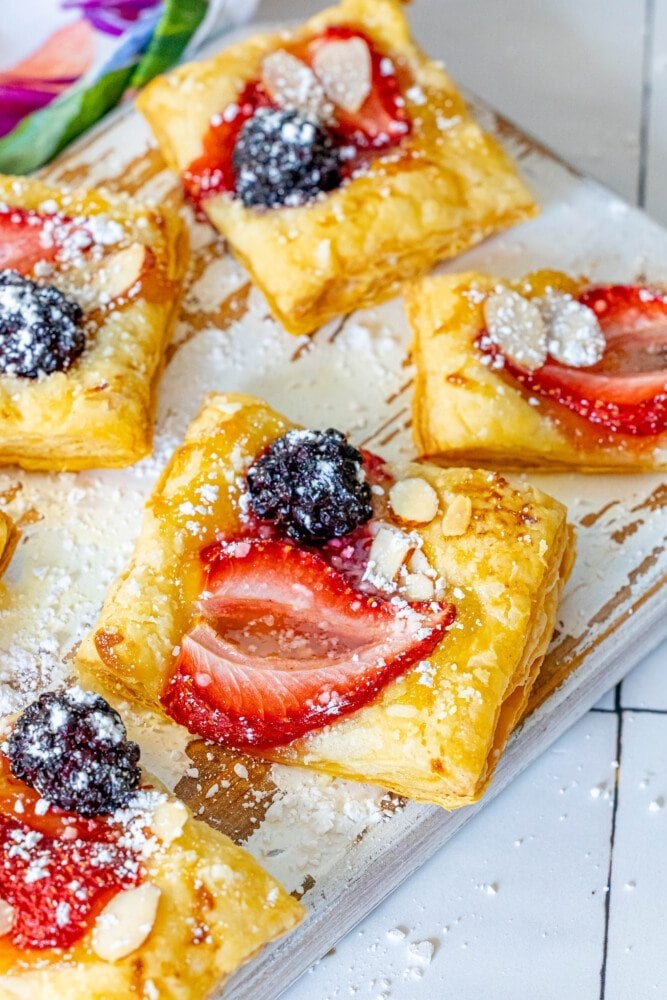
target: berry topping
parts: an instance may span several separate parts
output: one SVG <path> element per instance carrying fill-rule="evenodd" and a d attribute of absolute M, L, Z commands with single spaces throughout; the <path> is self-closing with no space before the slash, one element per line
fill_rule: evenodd
<path fill-rule="evenodd" d="M 248 470 L 248 482 L 251 508 L 259 518 L 275 522 L 292 538 L 311 545 L 320 545 L 331 539 L 345 536 L 355 528 L 372 518 L 371 491 L 363 469 L 363 455 L 349 444 L 341 432 L 330 429 L 325 431 L 300 430 L 291 431 L 274 441 L 268 449 Z"/>
<path fill-rule="evenodd" d="M 358 591 L 318 553 L 273 539 L 221 543 L 206 550 L 208 569 L 200 610 L 204 618 L 184 638 L 173 672 L 164 689 L 162 701 L 170 715 L 193 732 L 217 742 L 239 747 L 265 747 L 287 743 L 365 705 L 393 679 L 431 654 L 456 616 L 454 606 L 436 603 L 410 605 L 399 600 L 384 600 Z"/>
<path fill-rule="evenodd" d="M 367 35 L 352 27 L 340 25 L 267 55 L 262 63 L 262 79 L 250 81 L 236 101 L 212 116 L 201 154 L 182 174 L 185 192 L 198 207 L 206 197 L 224 192 L 237 193 L 247 205 L 272 207 L 303 204 L 321 192 L 335 189 L 374 152 L 397 147 L 411 132 L 412 126 L 403 95 L 404 84 L 409 86 L 410 78 L 399 79 L 400 69 L 378 49 Z M 287 111 L 296 116 L 286 138 L 281 124 Z M 238 174 L 247 169 L 247 194 L 243 193 L 237 183 Z M 248 137 L 241 146 L 237 162 L 238 141 L 241 133 Z M 304 121 L 310 125 L 304 137 Z"/>
<path fill-rule="evenodd" d="M 0 814 L 0 897 L 10 909 L 11 923 L 9 934 L 13 944 L 22 949 L 66 948 L 78 941 L 89 929 L 93 915 L 121 890 L 137 885 L 143 876 L 141 865 L 131 850 L 112 840 L 107 830 L 100 830 L 100 840 L 81 840 L 75 836 L 57 839 L 34 830 L 19 819 Z"/>
<path fill-rule="evenodd" d="M 15 271 L 0 271 L 0 373 L 31 378 L 69 369 L 85 348 L 85 335 L 82 327 L 83 313 L 80 306 L 51 285 L 39 285 Z"/>
<path fill-rule="evenodd" d="M 6 211 L 0 211 L 0 269 L 14 268 L 24 274 L 30 271 L 38 261 L 51 262 L 57 257 L 59 247 L 56 241 L 47 237 L 45 233 L 45 217 L 36 212 L 20 209 L 13 209 Z"/>
<path fill-rule="evenodd" d="M 4 747 L 13 775 L 35 788 L 49 803 L 86 817 L 108 814 L 126 803 L 140 783 L 139 748 L 136 743 L 128 741 L 125 727 L 118 713 L 99 695 L 75 687 L 43 694 L 22 713 Z"/>
<path fill-rule="evenodd" d="M 401 143 L 412 131 L 412 123 L 406 109 L 399 72 L 394 62 L 377 49 L 370 37 L 353 27 L 345 25 L 332 25 L 319 35 L 295 46 L 292 52 L 320 72 L 329 84 L 329 95 L 338 100 L 335 112 L 336 126 L 344 141 L 361 150 L 378 150 L 391 148 Z M 341 83 L 339 73 L 343 63 L 355 65 L 356 80 L 346 85 Z M 370 56 L 370 87 L 368 82 L 369 68 L 359 66 L 361 50 L 360 42 L 364 44 Z M 351 42 L 353 46 L 341 51 L 340 42 Z M 337 70 L 332 78 L 332 63 L 337 63 Z"/>
<path fill-rule="evenodd" d="M 339 187 L 343 179 L 340 154 L 329 129 L 296 109 L 259 108 L 242 127 L 233 154 L 236 193 L 247 207 L 259 207 L 298 206 L 311 200 L 321 193 Z"/>
<path fill-rule="evenodd" d="M 604 350 L 595 349 L 596 362 L 586 368 L 560 363 L 551 356 L 536 371 L 528 371 L 502 352 L 483 335 L 477 339 L 477 347 L 497 361 L 531 393 L 555 400 L 583 418 L 612 432 L 641 437 L 651 436 L 667 432 L 667 298 L 646 288 L 635 286 L 610 286 L 590 289 L 580 296 L 579 304 L 596 317 L 604 339 Z M 581 344 L 570 345 L 566 349 L 580 360 Z"/>

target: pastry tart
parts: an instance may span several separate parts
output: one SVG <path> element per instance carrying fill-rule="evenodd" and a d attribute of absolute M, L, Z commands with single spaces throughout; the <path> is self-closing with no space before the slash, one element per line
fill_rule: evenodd
<path fill-rule="evenodd" d="M 274 316 L 293 334 L 309 333 L 332 317 L 391 298 L 404 280 L 427 271 L 437 260 L 454 256 L 489 235 L 535 214 L 536 205 L 505 153 L 473 120 L 458 90 L 439 64 L 430 61 L 412 42 L 400 0 L 345 0 L 293 30 L 255 36 L 228 49 L 209 61 L 185 65 L 151 83 L 139 96 L 137 106 L 149 121 L 168 164 L 181 174 L 187 194 L 221 233 L 267 299 Z"/>
<path fill-rule="evenodd" d="M 507 468 L 528 466 L 598 472 L 667 469 L 667 295 L 662 289 L 640 285 L 599 285 L 555 271 L 539 271 L 515 282 L 474 273 L 428 277 L 406 287 L 406 310 L 414 335 L 415 386 L 413 426 L 418 453 L 444 464 L 478 462 Z"/>
<path fill-rule="evenodd" d="M 199 1000 L 265 944 L 297 925 L 304 910 L 243 850 L 217 831 L 193 819 L 184 805 L 167 794 L 138 767 L 139 747 L 127 740 L 121 719 L 100 696 L 72 688 L 43 695 L 17 719 L 0 753 L 0 994 L 6 1000 L 125 1000 L 130 997 L 145 1000 Z"/>
<path fill-rule="evenodd" d="M 0 176 L 0 464 L 16 463 L 27 469 L 75 470 L 84 468 L 128 466 L 150 452 L 155 393 L 187 263 L 187 232 L 178 216 L 165 210 L 145 209 L 126 199 L 93 191 L 64 193 L 32 179 Z"/>
<path fill-rule="evenodd" d="M 339 431 L 300 431 L 258 399 L 240 395 L 212 395 L 194 422 L 151 497 L 132 564 L 111 590 L 94 631 L 81 646 L 77 663 L 82 676 L 152 708 L 158 707 L 197 735 L 274 760 L 310 767 L 350 779 L 375 783 L 410 797 L 452 808 L 475 801 L 487 786 L 506 741 L 523 712 L 554 627 L 560 595 L 573 561 L 573 541 L 563 505 L 527 484 L 512 484 L 496 473 L 413 463 L 399 469 L 352 447 Z"/>

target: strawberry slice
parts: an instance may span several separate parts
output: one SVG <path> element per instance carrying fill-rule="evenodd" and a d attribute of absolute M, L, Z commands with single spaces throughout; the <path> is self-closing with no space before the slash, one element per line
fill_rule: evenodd
<path fill-rule="evenodd" d="M 63 215 L 43 214 L 33 210 L 11 207 L 5 211 L 0 211 L 0 269 L 13 269 L 25 276 L 29 274 L 38 262 L 52 263 L 58 259 L 65 245 L 66 241 L 76 234 L 77 238 L 76 245 L 79 250 L 83 250 L 93 243 L 92 235 L 82 226 L 70 218 Z"/>
<path fill-rule="evenodd" d="M 55 241 L 45 239 L 44 228 L 44 217 L 36 212 L 12 207 L 9 211 L 0 212 L 0 269 L 14 269 L 24 275 L 30 272 L 38 261 L 53 262 L 59 249 Z"/>
<path fill-rule="evenodd" d="M 595 311 L 606 338 L 606 348 L 602 361 L 588 368 L 569 367 L 550 359 L 539 369 L 531 373 L 522 371 L 505 358 L 504 369 L 532 393 L 553 399 L 584 418 L 612 432 L 641 437 L 653 436 L 667 431 L 667 298 L 640 286 L 608 286 L 589 289 L 580 298 L 581 302 Z M 477 340 L 479 348 L 493 355 L 499 352 L 491 345 L 486 345 L 487 337 Z"/>
<path fill-rule="evenodd" d="M 143 877 L 141 866 L 130 850 L 115 843 L 102 843 L 73 839 L 56 839 L 34 830 L 24 822 L 0 814 L 0 897 L 16 910 L 9 936 L 13 944 L 20 949 L 66 948 L 77 942 L 90 928 L 93 918 L 118 891 L 138 885 Z"/>
<path fill-rule="evenodd" d="M 405 108 L 400 80 L 395 70 L 366 34 L 358 29 L 348 25 L 332 25 L 319 35 L 292 47 L 289 51 L 311 66 L 319 48 L 331 41 L 361 38 L 367 45 L 371 54 L 372 82 L 371 92 L 359 110 L 352 114 L 337 106 L 335 112 L 337 129 L 346 143 L 353 145 L 359 150 L 390 148 L 400 143 L 411 131 L 412 127 L 410 118 Z"/>
<path fill-rule="evenodd" d="M 356 591 L 320 554 L 274 539 L 217 544 L 203 553 L 208 563 L 205 592 L 199 604 L 203 619 L 185 636 L 172 674 L 161 696 L 167 712 L 192 732 L 220 743 L 240 747 L 266 747 L 285 744 L 363 706 L 390 682 L 433 651 L 456 616 L 453 605 L 394 603 Z"/>

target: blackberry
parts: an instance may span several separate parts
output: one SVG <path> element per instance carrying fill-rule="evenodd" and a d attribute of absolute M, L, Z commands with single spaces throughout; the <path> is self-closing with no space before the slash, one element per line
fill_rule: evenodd
<path fill-rule="evenodd" d="M 311 200 L 321 193 L 339 187 L 343 180 L 341 157 L 329 130 L 295 109 L 258 108 L 254 115 L 242 126 L 233 154 L 233 164 L 236 194 L 247 207 L 259 207 L 298 206 Z"/>
<path fill-rule="evenodd" d="M 125 727 L 118 713 L 99 695 L 74 687 L 43 694 L 22 713 L 3 748 L 9 760 L 11 773 L 36 789 L 45 800 L 64 809 L 86 817 L 107 814 L 124 805 L 139 785 L 140 775 L 138 764 L 140 752 L 138 745 L 128 740 Z"/>
<path fill-rule="evenodd" d="M 362 470 L 363 458 L 361 453 L 349 444 L 341 432 L 331 429 L 324 431 L 291 431 L 275 441 L 247 472 L 251 508 L 259 518 L 274 521 L 293 539 L 313 545 L 320 545 L 333 538 L 341 537 L 372 518 L 371 491 Z"/>
<path fill-rule="evenodd" d="M 85 348 L 85 336 L 82 327 L 83 313 L 81 307 L 52 285 L 40 285 L 12 270 L 0 271 L 0 373 L 31 378 L 44 374 L 67 370 Z"/>

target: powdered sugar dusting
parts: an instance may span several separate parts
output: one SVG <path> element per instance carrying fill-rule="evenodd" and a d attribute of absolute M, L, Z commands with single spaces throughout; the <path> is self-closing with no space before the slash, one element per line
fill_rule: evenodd
<path fill-rule="evenodd" d="M 312 880 L 316 883 L 332 868 L 338 858 L 344 856 L 349 843 L 369 828 L 380 823 L 393 812 L 392 797 L 378 788 L 348 783 L 298 769 L 273 766 L 272 777 L 278 789 L 261 825 L 246 843 L 247 849 L 290 891 L 300 890 Z"/>

